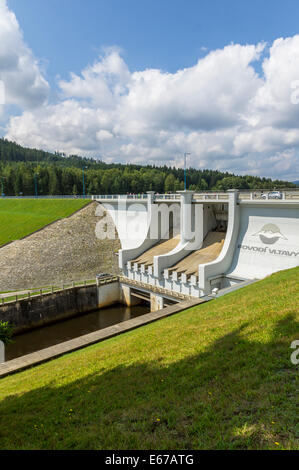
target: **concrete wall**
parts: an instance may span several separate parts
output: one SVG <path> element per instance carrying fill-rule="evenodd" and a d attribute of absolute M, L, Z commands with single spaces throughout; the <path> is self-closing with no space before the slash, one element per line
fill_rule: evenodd
<path fill-rule="evenodd" d="M 122 250 L 128 250 L 133 249 L 142 244 L 147 236 L 150 223 L 150 210 L 151 198 L 138 201 L 115 200 L 110 203 L 103 203 L 98 207 L 100 212 L 101 205 L 109 215 L 108 221 L 112 219 L 120 240 Z M 103 231 L 104 233 L 106 231 L 104 225 L 106 221 L 102 221 Z M 111 234 L 107 233 L 108 237 Z M 98 229 L 100 232 L 100 225 Z"/>
<path fill-rule="evenodd" d="M 116 221 L 118 233 L 122 233 L 121 240 L 122 248 L 119 252 L 119 268 L 125 272 L 126 268 L 127 262 L 137 257 L 142 253 L 152 247 L 157 241 L 157 240 L 150 236 L 150 230 L 157 221 L 153 221 L 152 212 L 154 204 L 153 203 L 153 193 L 149 193 L 146 202 L 136 202 L 135 204 L 124 206 L 122 213 L 122 217 L 117 219 Z"/>
<path fill-rule="evenodd" d="M 148 195 L 147 220 L 143 220 L 139 213 L 136 213 L 135 220 L 136 225 L 138 220 L 138 227 L 140 227 L 140 233 L 143 233 L 144 238 L 142 242 L 138 239 L 135 240 L 135 247 L 130 249 L 122 249 L 119 253 L 119 266 L 126 274 L 127 262 L 137 257 L 152 247 L 161 239 L 168 239 L 170 235 L 175 236 L 180 234 L 181 226 L 180 222 L 181 218 L 181 214 L 180 205 L 177 203 L 168 204 L 164 203 L 158 204 L 153 204 L 153 195 L 152 193 Z M 129 226 L 130 237 L 134 236 L 134 225 L 129 225 L 130 214 L 129 212 L 125 223 Z M 172 219 L 172 223 L 170 227 L 170 219 Z"/>
<path fill-rule="evenodd" d="M 131 307 L 137 305 L 141 303 L 141 300 L 131 294 L 131 288 L 132 287 L 121 284 L 120 285 L 120 298 L 122 303 L 128 307 Z"/>
<path fill-rule="evenodd" d="M 224 246 L 219 258 L 213 262 L 199 266 L 199 286 L 204 292 L 209 292 L 211 288 L 211 278 L 224 275 L 230 278 L 254 280 L 259 279 L 278 271 L 295 267 L 299 265 L 299 211 L 297 205 L 285 205 L 278 202 L 274 205 L 259 203 L 249 203 L 245 205 L 234 204 L 232 200 L 235 194 L 231 192 L 230 199 L 228 230 Z"/>
<path fill-rule="evenodd" d="M 174 249 L 167 253 L 154 257 L 153 266 L 133 268 L 129 262 L 146 251 L 162 237 L 163 228 L 161 223 L 168 221 L 168 213 L 156 217 L 162 207 L 161 200 L 167 201 L 166 197 L 154 198 L 152 193 L 148 194 L 141 203 L 142 207 L 131 220 L 130 210 L 126 217 L 124 210 L 120 209 L 121 214 L 117 223 L 121 232 L 123 223 L 127 228 L 126 233 L 134 232 L 136 225 L 143 241 L 137 246 L 121 250 L 119 256 L 120 265 L 125 276 L 136 281 L 197 297 L 210 293 L 213 286 L 225 287 L 235 282 L 262 278 L 274 272 L 294 267 L 299 265 L 299 203 L 285 194 L 281 201 L 259 199 L 252 193 L 245 195 L 236 190 L 230 190 L 225 194 L 194 195 L 192 190 L 180 192 L 180 214 L 173 218 L 174 226 L 179 227 L 180 241 Z M 174 265 L 192 251 L 200 249 L 207 233 L 217 228 L 223 230 L 227 228 L 223 248 L 218 258 L 213 261 L 198 266 L 198 276 L 192 276 L 189 280 L 184 273 L 177 279 L 174 272 L 169 275 L 168 268 Z M 171 200 L 177 205 L 179 195 L 168 198 L 168 204 Z M 121 237 L 123 245 L 125 247 L 125 238 Z M 119 204 L 118 199 L 115 204 L 115 208 Z M 130 302 L 129 295 L 125 302 Z"/>
<path fill-rule="evenodd" d="M 0 319 L 4 321 L 9 321 L 14 327 L 14 333 L 18 333 L 62 320 L 115 304 L 121 301 L 119 282 L 117 281 L 111 283 L 98 286 L 95 285 L 70 288 L 53 294 L 47 294 L 29 299 L 25 299 L 7 304 L 0 305 Z"/>
<path fill-rule="evenodd" d="M 164 307 L 164 300 L 163 296 L 160 295 L 155 293 L 151 293 L 150 296 L 151 308 L 151 312 L 156 312 L 154 311 L 162 310 Z"/>
<path fill-rule="evenodd" d="M 204 293 L 209 293 L 211 289 L 209 278 L 226 273 L 229 269 L 231 265 L 235 251 L 236 244 L 240 225 L 240 208 L 237 204 L 238 192 L 232 189 L 229 193 L 228 222 L 228 226 L 224 245 L 219 257 L 216 260 L 206 264 L 199 265 L 198 276 L 199 274 L 199 289 Z"/>
<path fill-rule="evenodd" d="M 47 294 L 42 296 L 34 297 L 30 299 L 23 299 L 19 301 L 0 306 L 0 319 L 4 321 L 8 321 L 15 326 L 14 333 L 19 333 L 27 330 L 45 325 L 50 323 L 94 310 L 98 308 L 98 300 L 97 285 L 82 287 L 77 287 L 69 289 L 52 294 Z"/>
<path fill-rule="evenodd" d="M 178 262 L 187 255 L 189 251 L 192 251 L 200 248 L 203 242 L 204 237 L 203 230 L 204 223 L 203 222 L 203 205 L 199 204 L 195 205 L 191 203 L 194 192 L 192 191 L 181 192 L 181 212 L 180 216 L 181 224 L 181 238 L 180 242 L 173 250 L 166 254 L 157 256 L 154 257 L 154 277 L 157 279 L 161 277 L 164 270 Z"/>
<path fill-rule="evenodd" d="M 164 203 L 154 204 L 154 192 L 148 192 L 146 199 L 130 200 L 126 200 L 126 198 L 121 198 L 102 203 L 99 207 L 99 216 L 101 210 L 105 210 L 109 216 L 106 222 L 104 217 L 97 226 L 98 234 L 108 232 L 105 225 L 111 220 L 116 228 L 122 247 L 119 253 L 119 267 L 125 273 L 127 273 L 127 263 L 152 247 L 161 239 L 168 239 L 169 235 L 174 236 L 180 234 L 181 226 L 180 222 L 181 218 L 180 203 Z M 113 236 L 113 226 L 110 231 Z M 108 237 L 111 234 L 107 233 Z"/>
<path fill-rule="evenodd" d="M 232 276 L 241 277 L 247 279 L 260 279 L 277 271 L 292 268 L 299 265 L 299 207 L 283 206 L 271 207 L 264 205 L 249 205 L 241 207 L 240 224 L 240 228 L 233 259 L 232 264 L 228 272 Z"/>
<path fill-rule="evenodd" d="M 100 285 L 98 287 L 98 304 L 97 308 L 103 308 L 111 305 L 120 302 L 121 298 L 120 285 L 118 281 L 116 281 L 111 283 Z"/>
<path fill-rule="evenodd" d="M 203 239 L 205 239 L 205 238 L 210 231 L 214 230 L 217 226 L 217 221 L 215 217 L 214 211 L 212 206 L 205 204 L 203 207 Z"/>

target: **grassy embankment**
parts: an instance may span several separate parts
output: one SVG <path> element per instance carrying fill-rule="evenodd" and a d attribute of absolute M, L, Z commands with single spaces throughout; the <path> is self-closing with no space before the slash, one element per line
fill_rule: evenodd
<path fill-rule="evenodd" d="M 50 223 L 68 216 L 80 209 L 90 202 L 90 200 L 84 199 L 42 199 L 38 200 L 32 199 L 0 199 L 0 246 L 12 241 L 17 240 L 28 235 Z"/>
<path fill-rule="evenodd" d="M 40 366 L 0 380 L 0 448 L 17 449 L 224 449 L 299 449 L 298 410 L 298 366 L 291 363 L 291 342 L 299 338 L 299 293 L 298 284 L 299 268 L 287 271 L 278 273 L 262 281 L 221 298 L 104 342 L 81 350 Z"/>

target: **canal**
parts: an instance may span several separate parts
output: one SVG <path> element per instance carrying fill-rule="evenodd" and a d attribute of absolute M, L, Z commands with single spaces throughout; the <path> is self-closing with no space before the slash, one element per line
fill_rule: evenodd
<path fill-rule="evenodd" d="M 13 343 L 7 346 L 5 352 L 6 362 L 19 357 L 75 338 L 125 321 L 150 312 L 149 307 L 146 303 L 129 308 L 121 304 L 98 310 L 43 327 L 13 337 Z"/>

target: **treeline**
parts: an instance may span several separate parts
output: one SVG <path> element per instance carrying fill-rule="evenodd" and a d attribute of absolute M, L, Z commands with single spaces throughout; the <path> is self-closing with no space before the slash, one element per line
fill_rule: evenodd
<path fill-rule="evenodd" d="M 27 149 L 6 140 L 0 138 L 0 176 L 1 192 L 8 196 L 17 195 L 33 195 L 37 189 L 38 195 L 76 195 L 83 194 L 84 190 L 86 194 L 110 194 L 143 193 L 151 190 L 159 193 L 170 192 L 184 189 L 184 170 L 176 168 L 134 165 L 112 164 L 107 164 L 93 158 L 84 158 L 74 155 L 69 157 L 57 152 L 53 154 L 39 150 Z M 187 185 L 189 189 L 200 191 L 208 190 L 247 189 L 274 189 L 290 187 L 296 187 L 292 183 L 251 176 L 239 176 L 212 170 L 202 170 L 188 169 Z"/>

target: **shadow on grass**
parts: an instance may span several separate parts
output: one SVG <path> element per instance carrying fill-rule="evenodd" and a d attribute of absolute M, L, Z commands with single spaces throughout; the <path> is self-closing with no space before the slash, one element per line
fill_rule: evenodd
<path fill-rule="evenodd" d="M 267 343 L 250 342 L 246 338 L 247 323 L 217 340 L 204 352 L 169 364 L 163 355 L 154 362 L 138 363 L 101 372 L 100 368 L 93 374 L 67 384 L 52 384 L 18 396 L 9 396 L 0 403 L 0 448 L 47 449 L 242 449 L 293 448 L 299 447 L 296 408 L 298 393 L 298 367 L 290 363 L 290 340 L 299 330 L 299 323 L 290 315 L 277 323 L 271 337 Z M 93 369 L 97 362 L 93 358 Z"/>

